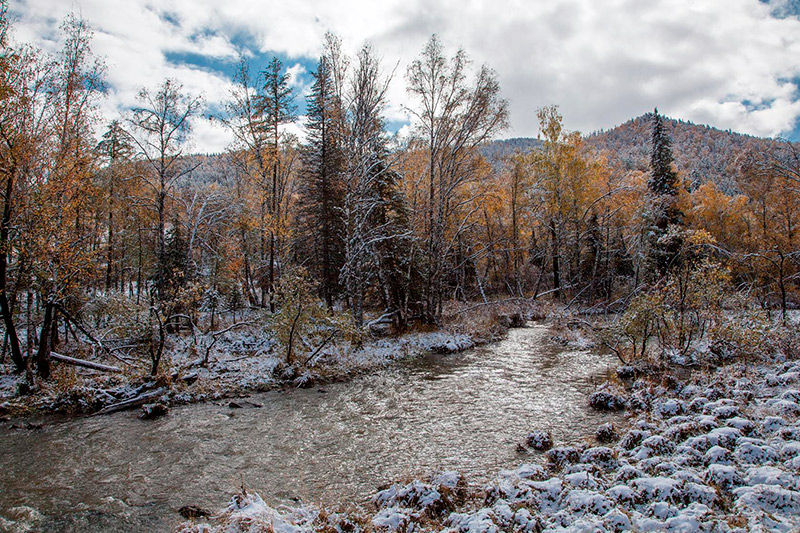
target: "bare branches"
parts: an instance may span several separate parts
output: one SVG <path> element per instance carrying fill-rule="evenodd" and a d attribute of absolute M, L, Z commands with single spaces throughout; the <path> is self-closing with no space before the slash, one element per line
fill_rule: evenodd
<path fill-rule="evenodd" d="M 499 85 L 493 72 L 485 66 L 480 68 L 472 84 L 467 83 L 468 58 L 463 50 L 458 50 L 449 62 L 445 57 L 441 44 L 435 34 L 423 49 L 421 58 L 412 62 L 407 72 L 408 92 L 418 101 L 418 108 L 409 110 L 418 133 L 427 150 L 428 164 L 427 232 L 425 302 L 426 321 L 437 322 L 441 314 L 442 288 L 442 274 L 447 253 L 443 248 L 446 230 L 454 213 L 453 203 L 459 190 L 476 176 L 474 161 L 476 147 L 507 126 L 508 115 L 507 102 L 499 96 Z"/>

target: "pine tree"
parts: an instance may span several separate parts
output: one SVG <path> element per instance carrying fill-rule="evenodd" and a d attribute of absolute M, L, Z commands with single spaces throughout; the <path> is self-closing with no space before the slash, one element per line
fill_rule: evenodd
<path fill-rule="evenodd" d="M 293 121 L 295 117 L 295 111 L 293 90 L 289 85 L 289 75 L 284 71 L 282 63 L 278 58 L 273 58 L 266 69 L 262 74 L 264 79 L 263 92 L 258 102 L 259 111 L 264 119 L 264 126 L 271 138 L 272 148 L 272 181 L 269 211 L 273 222 L 270 234 L 269 251 L 268 282 L 267 289 L 269 293 L 270 311 L 275 313 L 275 303 L 274 299 L 276 258 L 278 244 L 277 239 L 278 230 L 281 225 L 282 215 L 280 211 L 281 200 L 283 195 L 283 186 L 280 182 L 280 152 L 279 148 L 280 126 Z"/>
<path fill-rule="evenodd" d="M 159 259 L 159 271 L 154 281 L 159 298 L 163 301 L 171 302 L 176 299 L 180 290 L 184 288 L 190 275 L 189 268 L 188 246 L 185 238 L 181 232 L 181 225 L 175 219 L 172 229 L 167 232 L 164 253 Z"/>
<path fill-rule="evenodd" d="M 119 164 L 129 158 L 132 152 L 132 147 L 127 136 L 118 120 L 113 119 L 97 148 L 107 159 L 107 168 L 104 174 L 104 186 L 107 191 L 107 231 L 106 250 L 107 248 L 105 283 L 106 290 L 111 289 L 115 268 L 116 257 L 115 252 L 115 203 L 118 193 L 115 189 L 116 183 L 122 179 L 117 168 Z"/>
<path fill-rule="evenodd" d="M 338 278 L 343 262 L 343 226 L 341 217 L 344 189 L 342 178 L 343 157 L 336 139 L 334 122 L 340 114 L 336 109 L 337 103 L 334 93 L 332 75 L 327 57 L 321 57 L 317 71 L 312 74 L 314 81 L 311 92 L 307 98 L 307 144 L 302 152 L 303 170 L 302 177 L 302 218 L 309 238 L 313 243 L 312 269 L 319 279 L 320 296 L 330 309 L 340 290 Z"/>
<path fill-rule="evenodd" d="M 380 159 L 375 169 L 377 176 L 376 185 L 376 195 L 379 200 L 372 215 L 371 226 L 378 229 L 379 236 L 372 250 L 372 256 L 375 263 L 377 280 L 384 307 L 391 315 L 394 326 L 397 331 L 403 331 L 408 325 L 408 311 L 409 301 L 415 301 L 421 297 L 419 290 L 414 288 L 422 282 L 412 260 L 411 245 L 412 235 L 406 198 L 399 186 L 400 176 L 385 165 L 389 155 L 385 149 L 379 154 Z"/>
<path fill-rule="evenodd" d="M 674 264 L 682 244 L 680 228 L 682 221 L 682 215 L 677 205 L 678 183 L 678 175 L 674 169 L 669 137 L 665 133 L 662 119 L 656 108 L 653 115 L 651 158 L 651 175 L 648 181 L 648 212 L 645 220 L 648 226 L 647 239 L 648 250 L 646 268 L 648 275 L 653 281 L 664 276 Z"/>
<path fill-rule="evenodd" d="M 671 150 L 671 141 L 664 131 L 663 121 L 656 108 L 653 115 L 651 162 L 651 176 L 648 182 L 648 187 L 651 193 L 657 195 L 668 195 L 675 196 L 677 193 L 677 187 L 678 177 L 673 167 L 673 158 Z"/>

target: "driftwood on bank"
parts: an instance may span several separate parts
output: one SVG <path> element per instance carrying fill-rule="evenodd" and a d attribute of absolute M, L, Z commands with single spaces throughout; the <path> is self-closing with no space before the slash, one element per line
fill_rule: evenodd
<path fill-rule="evenodd" d="M 68 364 L 105 372 L 122 372 L 121 368 L 75 358 L 59 354 L 51 351 L 50 356 L 51 359 L 57 361 Z"/>
<path fill-rule="evenodd" d="M 96 415 L 104 415 L 137 407 L 156 399 L 167 392 L 166 388 L 162 387 L 133 398 L 109 405 L 94 414 Z"/>

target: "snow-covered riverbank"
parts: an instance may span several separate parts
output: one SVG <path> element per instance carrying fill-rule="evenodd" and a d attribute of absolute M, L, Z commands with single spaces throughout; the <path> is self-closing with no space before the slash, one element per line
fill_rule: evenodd
<path fill-rule="evenodd" d="M 286 349 L 280 342 L 266 314 L 216 331 L 202 332 L 198 330 L 169 334 L 157 377 L 149 374 L 149 361 L 110 357 L 100 350 L 88 358 L 78 345 L 64 346 L 67 355 L 118 368 L 118 372 L 107 372 L 55 362 L 51 381 L 38 382 L 31 391 L 24 374 L 13 374 L 12 364 L 0 364 L 0 419 L 46 412 L 91 413 L 147 395 L 149 401 L 165 406 L 234 397 L 284 387 L 309 387 L 330 382 L 346 380 L 356 375 L 386 367 L 398 361 L 418 357 L 426 353 L 454 353 L 503 338 L 509 328 L 522 326 L 528 319 L 554 317 L 553 309 L 535 302 L 523 301 L 508 303 L 501 302 L 458 307 L 451 311 L 442 327 L 434 331 L 412 331 L 398 336 L 364 330 L 354 340 L 338 334 L 335 328 L 325 341 L 315 346 L 308 338 L 297 339 L 304 349 L 296 349 L 291 362 L 286 362 Z"/>
<path fill-rule="evenodd" d="M 355 346 L 347 342 L 332 343 L 306 364 L 286 365 L 271 334 L 254 328 L 230 332 L 216 340 L 207 363 L 198 358 L 197 349 L 192 347 L 191 338 L 176 338 L 169 354 L 169 371 L 156 378 L 134 372 L 108 374 L 80 368 L 59 367 L 54 382 L 46 383 L 32 396 L 17 393 L 26 376 L 12 374 L 10 364 L 0 369 L 0 416 L 37 412 L 93 412 L 152 391 L 163 390 L 163 394 L 148 401 L 169 404 L 178 404 L 232 397 L 287 386 L 303 387 L 341 379 L 387 366 L 400 360 L 416 357 L 432 351 L 446 353 L 466 350 L 480 342 L 469 335 L 444 330 L 440 331 L 411 333 L 396 337 L 377 339 Z"/>
<path fill-rule="evenodd" d="M 558 446 L 512 470 L 499 472 L 493 482 L 482 486 L 472 485 L 458 473 L 448 472 L 386 488 L 373 496 L 374 508 L 338 513 L 309 507 L 273 509 L 253 492 L 239 493 L 215 520 L 183 524 L 181 532 L 220 531 L 501 531 L 625 531 L 794 531 L 800 527 L 800 362 L 777 359 L 727 365 L 707 375 L 695 376 L 685 381 L 664 380 L 662 384 L 641 380 L 633 384 L 627 403 L 634 407 L 629 428 L 613 443 L 584 442 Z"/>
<path fill-rule="evenodd" d="M 340 382 L 305 389 L 291 388 L 254 394 L 246 398 L 173 407 L 168 415 L 152 421 L 137 420 L 134 411 L 107 416 L 47 417 L 13 423 L 19 426 L 45 422 L 41 429 L 21 430 L 0 424 L 0 449 L 4 450 L 0 480 L 0 516 L 17 522 L 21 505 L 39 511 L 41 517 L 30 528 L 43 531 L 108 531 L 118 522 L 135 531 L 171 531 L 183 520 L 177 510 L 189 504 L 213 510 L 221 509 L 242 484 L 257 490 L 266 502 L 294 505 L 300 501 L 333 507 L 345 502 L 365 506 L 378 487 L 443 470 L 458 470 L 473 482 L 488 483 L 498 470 L 512 467 L 525 458 L 515 446 L 530 430 L 530 420 L 541 420 L 538 429 L 549 431 L 556 442 L 572 442 L 608 420 L 607 414 L 589 409 L 585 398 L 614 371 L 614 356 L 569 350 L 551 340 L 551 329 L 543 324 L 509 331 L 505 339 L 457 354 L 429 354 Z M 48 480 L 47 491 L 29 490 L 41 479 Z M 611 416 L 618 427 L 624 427 L 624 415 L 615 412 Z M 30 447 L 35 447 L 38 461 L 30 461 Z"/>

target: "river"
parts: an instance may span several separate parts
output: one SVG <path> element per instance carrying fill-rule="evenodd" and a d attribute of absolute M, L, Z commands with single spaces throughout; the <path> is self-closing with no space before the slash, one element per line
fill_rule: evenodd
<path fill-rule="evenodd" d="M 152 421 L 140 421 L 132 411 L 97 417 L 46 419 L 42 430 L 14 430 L 7 423 L 0 427 L 0 515 L 10 529 L 12 519 L 44 531 L 168 531 L 182 520 L 176 509 L 191 503 L 217 512 L 242 483 L 272 504 L 302 501 L 333 506 L 364 502 L 382 484 L 449 468 L 465 473 L 470 481 L 483 482 L 499 470 L 542 458 L 517 452 L 516 447 L 532 429 L 551 430 L 556 443 L 574 442 L 591 436 L 598 424 L 621 417 L 588 409 L 588 395 L 615 365 L 613 357 L 586 351 L 570 351 L 549 340 L 549 330 L 544 324 L 511 330 L 505 340 L 458 354 L 430 355 L 346 382 L 330 384 L 320 388 L 276 391 L 254 395 L 247 400 L 262 407 L 231 408 L 228 401 L 175 407 L 168 416 Z"/>

